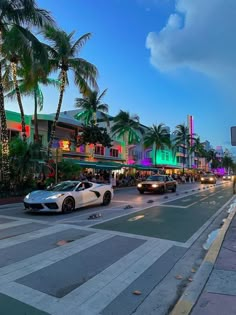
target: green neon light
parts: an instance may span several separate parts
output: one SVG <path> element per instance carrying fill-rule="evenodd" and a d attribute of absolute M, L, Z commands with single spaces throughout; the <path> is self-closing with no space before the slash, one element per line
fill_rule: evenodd
<path fill-rule="evenodd" d="M 6 117 L 8 121 L 17 122 L 17 123 L 21 123 L 21 117 L 20 113 L 9 111 L 7 109 L 6 113 Z M 28 126 L 30 124 L 31 118 L 30 116 L 26 115 L 25 116 L 25 122 Z"/>
<path fill-rule="evenodd" d="M 155 165 L 161 164 L 165 164 L 174 166 L 178 166 L 177 165 L 176 157 L 171 150 L 165 149 L 167 150 L 158 150 L 156 154 L 156 161 Z M 154 155 L 154 150 L 153 153 Z"/>

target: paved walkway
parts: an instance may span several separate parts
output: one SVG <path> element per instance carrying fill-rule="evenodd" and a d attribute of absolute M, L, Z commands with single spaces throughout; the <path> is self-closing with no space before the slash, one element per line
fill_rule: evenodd
<path fill-rule="evenodd" d="M 236 217 L 235 215 L 225 236 L 213 269 L 201 295 L 196 304 L 191 314 L 194 315 L 236 315 Z"/>
<path fill-rule="evenodd" d="M 171 315 L 235 315 L 236 313 L 236 214 L 236 198 L 235 198 L 228 209 L 229 215 L 210 248 L 203 262 L 191 284 L 185 291 L 180 299 L 171 313 Z"/>

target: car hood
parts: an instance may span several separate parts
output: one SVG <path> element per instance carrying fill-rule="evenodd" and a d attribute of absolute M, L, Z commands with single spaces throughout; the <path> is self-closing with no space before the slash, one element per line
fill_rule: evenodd
<path fill-rule="evenodd" d="M 24 200 L 26 201 L 29 200 L 39 200 L 50 199 L 50 197 L 61 194 L 65 194 L 65 192 L 54 191 L 38 190 L 39 191 L 34 191 L 27 195 Z"/>

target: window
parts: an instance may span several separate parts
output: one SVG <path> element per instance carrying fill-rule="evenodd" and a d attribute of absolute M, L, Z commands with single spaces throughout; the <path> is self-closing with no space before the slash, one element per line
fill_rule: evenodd
<path fill-rule="evenodd" d="M 152 158 L 152 151 L 150 150 L 148 151 L 146 151 L 145 156 L 147 158 Z"/>
<path fill-rule="evenodd" d="M 166 151 L 166 161 L 169 161 L 169 152 Z"/>
<path fill-rule="evenodd" d="M 104 147 L 102 146 L 96 146 L 95 149 L 95 154 L 100 155 L 104 155 Z"/>
<path fill-rule="evenodd" d="M 118 157 L 118 153 L 119 154 L 117 149 L 110 149 L 110 156 L 113 157 Z"/>

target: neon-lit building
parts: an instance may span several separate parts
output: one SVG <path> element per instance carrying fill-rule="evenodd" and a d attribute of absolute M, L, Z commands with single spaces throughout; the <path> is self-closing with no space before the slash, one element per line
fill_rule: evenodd
<path fill-rule="evenodd" d="M 183 154 L 183 149 L 180 145 L 176 153 L 166 147 L 165 150 L 159 150 L 155 153 L 155 147 L 144 148 L 142 134 L 139 134 L 140 139 L 139 143 L 128 145 L 128 164 L 125 160 L 125 145 L 124 140 L 117 137 L 113 137 L 113 146 L 110 148 L 104 148 L 101 144 L 93 145 L 84 145 L 78 146 L 77 144 L 83 129 L 83 123 L 74 118 L 79 110 L 71 110 L 60 113 L 59 120 L 56 129 L 55 138 L 52 147 L 60 150 L 61 154 L 64 159 L 72 159 L 85 162 L 100 162 L 107 165 L 114 163 L 125 164 L 125 167 L 129 168 L 129 166 L 140 170 L 153 170 L 158 168 L 164 170 L 168 173 L 180 173 L 182 168 Z M 42 145 L 46 150 L 48 143 L 55 114 L 38 114 L 38 122 L 39 138 Z M 8 111 L 6 113 L 9 132 L 9 137 L 21 136 L 21 118 L 19 113 Z M 34 141 L 34 116 L 25 115 L 26 125 L 26 131 L 29 143 Z M 191 135 L 194 135 L 193 117 L 188 115 L 188 124 Z M 108 128 L 108 133 L 113 123 L 113 117 L 109 116 L 110 124 Z M 107 122 L 98 122 L 100 126 L 107 127 Z M 194 163 L 190 161 L 185 167 L 193 167 Z M 174 135 L 170 133 L 170 138 L 173 140 Z M 147 126 L 141 125 L 145 129 L 147 130 Z M 194 161 L 194 155 L 191 160 Z"/>

